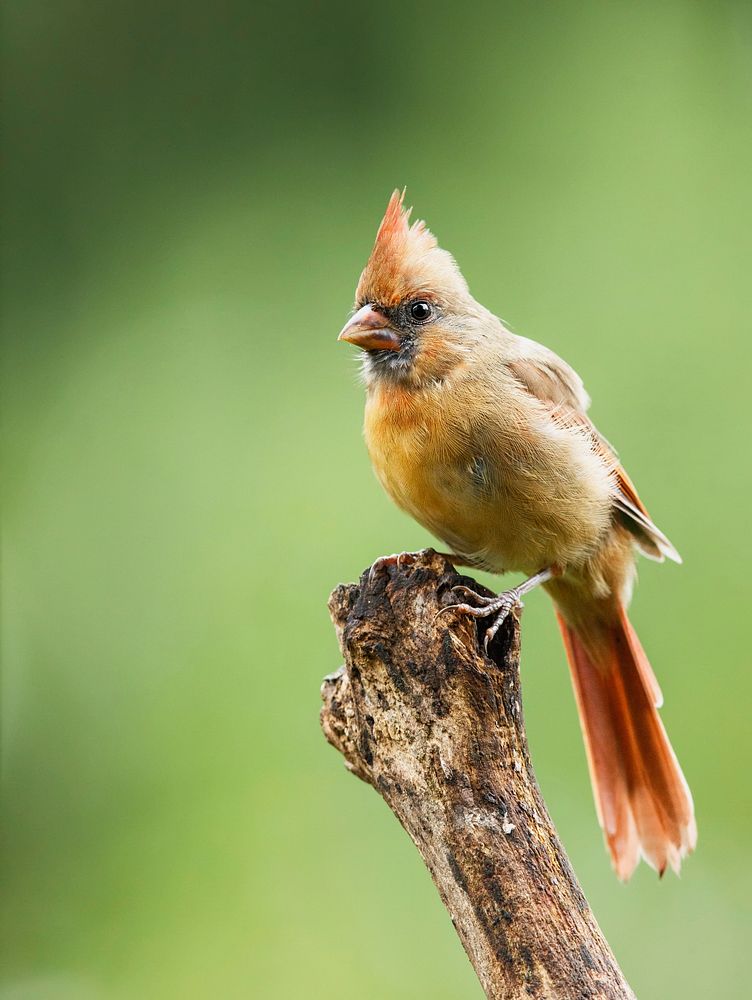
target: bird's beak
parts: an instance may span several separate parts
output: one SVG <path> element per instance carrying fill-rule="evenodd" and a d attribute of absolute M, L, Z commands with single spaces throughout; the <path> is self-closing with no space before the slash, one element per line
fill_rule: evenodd
<path fill-rule="evenodd" d="M 384 314 L 369 304 L 360 309 L 347 323 L 338 336 L 338 340 L 346 341 L 366 350 L 389 350 L 398 351 L 401 347 L 401 341 L 399 337 L 389 326 L 389 320 Z"/>

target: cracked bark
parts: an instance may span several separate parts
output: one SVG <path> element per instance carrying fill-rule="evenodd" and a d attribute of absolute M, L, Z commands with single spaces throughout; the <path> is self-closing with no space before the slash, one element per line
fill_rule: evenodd
<path fill-rule="evenodd" d="M 485 593 L 473 580 L 459 576 L 445 558 L 428 549 L 410 563 L 364 574 L 358 585 L 338 586 L 328 603 L 346 663 L 323 683 L 321 722 L 326 738 L 344 757 L 348 768 L 379 792 L 419 849 L 488 998 L 555 998 L 561 1000 L 580 998 L 634 998 L 579 886 L 542 799 L 530 761 L 523 720 L 519 680 L 520 623 L 511 614 L 490 646 L 490 658 L 482 653 L 477 622 L 452 610 L 436 620 L 438 610 L 454 602 L 451 591 L 459 582 Z"/>

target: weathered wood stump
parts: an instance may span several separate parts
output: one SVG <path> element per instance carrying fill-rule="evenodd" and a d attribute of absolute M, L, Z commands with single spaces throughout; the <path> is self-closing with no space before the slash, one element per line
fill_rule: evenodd
<path fill-rule="evenodd" d="M 519 676 L 519 621 L 511 614 L 484 656 L 477 621 L 452 610 L 437 618 L 438 610 L 456 602 L 451 589 L 461 583 L 487 593 L 472 580 L 458 575 L 446 559 L 429 549 L 404 563 L 365 573 L 358 585 L 338 586 L 328 604 L 346 663 L 323 683 L 321 723 L 327 740 L 344 755 L 348 768 L 378 791 L 410 835 L 426 863 L 488 998 L 521 998 L 629 998 L 633 996 L 577 882 L 541 796 L 530 761 L 523 720 Z"/>

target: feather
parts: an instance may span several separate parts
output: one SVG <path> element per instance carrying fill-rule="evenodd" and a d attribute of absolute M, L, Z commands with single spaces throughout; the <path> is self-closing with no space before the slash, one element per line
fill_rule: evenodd
<path fill-rule="evenodd" d="M 412 209 L 404 206 L 405 190 L 393 192 L 378 230 L 371 254 L 359 281 L 355 299 L 360 306 L 369 302 L 391 307 L 419 294 L 427 294 L 434 288 L 446 289 L 449 293 L 467 295 L 467 286 L 451 254 L 439 247 L 436 239 L 423 220 L 409 221 Z"/>
<path fill-rule="evenodd" d="M 526 339 L 523 343 L 533 348 L 529 355 L 516 357 L 507 363 L 509 370 L 526 389 L 549 408 L 551 418 L 557 423 L 584 435 L 588 440 L 592 449 L 605 463 L 612 475 L 612 500 L 616 518 L 629 532 L 640 551 L 648 557 L 660 562 L 667 558 L 681 564 L 681 557 L 666 535 L 653 523 L 630 478 L 619 462 L 616 452 L 605 438 L 599 433 L 586 414 L 589 401 L 581 380 L 574 370 L 552 352 Z"/>
<path fill-rule="evenodd" d="M 622 607 L 615 621 L 606 625 L 594 619 L 574 628 L 557 612 L 573 680 L 598 815 L 617 875 L 623 880 L 629 879 L 641 855 L 662 875 L 668 865 L 678 872 L 682 858 L 693 850 L 697 841 L 692 798 L 657 711 L 661 696 L 652 669 Z"/>

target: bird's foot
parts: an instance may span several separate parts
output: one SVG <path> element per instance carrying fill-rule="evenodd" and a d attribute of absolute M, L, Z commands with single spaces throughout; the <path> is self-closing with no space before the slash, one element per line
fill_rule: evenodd
<path fill-rule="evenodd" d="M 484 618 L 494 616 L 490 626 L 486 629 L 484 637 L 484 649 L 487 653 L 489 646 L 502 625 L 515 607 L 522 607 L 522 593 L 521 588 L 512 588 L 494 597 L 487 597 L 479 594 L 467 587 L 460 585 L 452 589 L 456 592 L 461 592 L 467 597 L 479 603 L 477 606 L 466 603 L 460 603 L 446 606 L 439 611 L 437 618 L 446 611 L 454 610 L 462 612 L 476 618 Z"/>
<path fill-rule="evenodd" d="M 396 566 L 398 571 L 403 566 L 414 562 L 423 554 L 423 550 L 416 552 L 403 552 L 379 557 L 372 565 L 369 574 L 369 581 L 373 582 L 379 573 L 389 566 Z"/>

